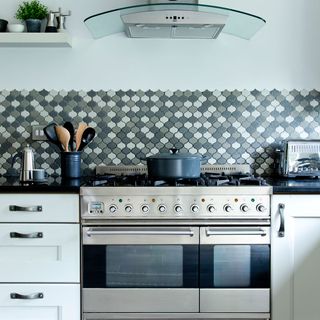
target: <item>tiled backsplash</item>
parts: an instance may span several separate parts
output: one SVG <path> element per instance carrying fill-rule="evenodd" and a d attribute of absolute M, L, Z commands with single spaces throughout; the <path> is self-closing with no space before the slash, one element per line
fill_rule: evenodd
<path fill-rule="evenodd" d="M 267 91 L 192 91 L 70 91 L 10 91 L 2 90 L 0 96 L 0 174 L 4 174 L 11 166 L 11 157 L 26 143 L 32 144 L 38 156 L 36 160 L 38 166 L 46 169 L 49 174 L 60 173 L 59 151 L 56 147 L 47 142 L 34 142 L 31 138 L 31 125 L 38 124 L 44 125 L 53 121 L 60 124 L 70 120 L 75 124 L 84 121 L 96 129 L 97 135 L 95 139 L 84 151 L 82 169 L 92 169 L 98 164 L 140 164 L 139 157 L 165 151 L 174 146 L 184 151 L 209 155 L 209 163 L 249 163 L 256 174 L 270 174 L 273 165 L 274 149 L 281 140 L 289 138 L 318 139 L 320 135 L 320 91 L 277 90 Z"/>

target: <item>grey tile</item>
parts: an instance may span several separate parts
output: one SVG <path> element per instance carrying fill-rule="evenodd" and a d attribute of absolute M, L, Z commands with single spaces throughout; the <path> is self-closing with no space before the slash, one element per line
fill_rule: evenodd
<path fill-rule="evenodd" d="M 30 123 L 44 124 L 53 121 L 62 124 L 67 120 L 77 123 L 83 120 L 96 128 L 97 136 L 83 155 L 83 166 L 89 169 L 100 163 L 126 164 L 139 163 L 138 155 L 142 152 L 149 153 L 153 150 L 164 150 L 173 145 L 185 150 L 211 154 L 210 163 L 222 163 L 230 162 L 244 163 L 249 162 L 256 173 L 269 173 L 272 169 L 265 164 L 273 164 L 273 149 L 284 137 L 297 138 L 318 138 L 320 131 L 320 93 L 316 90 L 302 90 L 280 91 L 275 89 L 270 91 L 266 90 L 202 91 L 174 91 L 132 90 L 86 91 L 24 90 L 0 91 L 0 132 L 3 130 L 0 145 L 2 170 L 10 168 L 11 154 L 27 142 L 36 147 L 40 156 L 39 165 L 46 167 L 52 172 L 59 172 L 59 155 L 55 147 L 46 142 L 41 143 L 30 141 Z"/>

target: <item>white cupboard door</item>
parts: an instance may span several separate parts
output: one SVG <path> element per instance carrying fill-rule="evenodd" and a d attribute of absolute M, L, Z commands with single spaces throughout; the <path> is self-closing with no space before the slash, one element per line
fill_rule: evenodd
<path fill-rule="evenodd" d="M 0 282 L 13 282 L 17 283 L 22 282 L 80 282 L 80 232 L 79 225 L 75 224 L 1 224 L 0 229 Z"/>
<path fill-rule="evenodd" d="M 80 284 L 75 284 L 0 284 L 0 319 L 7 320 L 70 320 L 80 320 Z"/>
<path fill-rule="evenodd" d="M 272 320 L 319 320 L 320 310 L 319 296 L 320 280 L 319 272 L 320 268 L 320 196 L 291 195 L 281 196 L 273 196 L 272 253 Z M 279 204 L 284 204 L 283 212 L 284 220 L 284 236 L 279 236 L 279 230 L 281 223 Z"/>
<path fill-rule="evenodd" d="M 79 222 L 79 196 L 75 194 L 0 194 L 0 222 L 57 222 Z"/>

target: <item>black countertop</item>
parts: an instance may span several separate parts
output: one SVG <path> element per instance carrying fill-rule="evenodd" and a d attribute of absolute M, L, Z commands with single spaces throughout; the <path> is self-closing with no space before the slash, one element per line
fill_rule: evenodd
<path fill-rule="evenodd" d="M 270 184 L 273 188 L 273 193 L 276 194 L 320 194 L 320 178 L 287 178 L 273 177 L 271 178 L 266 178 L 268 184 Z"/>
<path fill-rule="evenodd" d="M 10 177 L 0 176 L 0 193 L 72 193 L 79 194 L 81 185 L 82 187 L 90 177 L 79 179 L 62 180 L 61 177 L 49 177 L 48 180 L 43 183 L 20 184 L 18 177 Z M 320 194 L 320 179 L 318 178 L 298 179 L 273 177 L 266 178 L 267 183 L 273 187 L 273 194 Z"/>
<path fill-rule="evenodd" d="M 84 183 L 84 179 L 77 179 L 63 180 L 59 177 L 48 177 L 48 179 L 42 183 L 27 183 L 23 184 L 19 182 L 19 177 L 10 177 L 0 176 L 0 193 L 15 193 L 13 192 L 20 193 L 72 193 L 79 194 L 80 186 Z"/>

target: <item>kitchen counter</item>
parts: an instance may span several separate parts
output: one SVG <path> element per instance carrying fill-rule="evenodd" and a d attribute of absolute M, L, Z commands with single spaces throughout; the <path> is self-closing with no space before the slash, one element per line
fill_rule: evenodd
<path fill-rule="evenodd" d="M 273 194 L 320 194 L 320 178 L 287 178 L 273 177 L 271 178 L 266 178 L 267 183 L 273 187 Z"/>
<path fill-rule="evenodd" d="M 83 182 L 81 179 L 72 179 L 64 181 L 59 177 L 49 177 L 46 182 L 42 183 L 35 183 L 21 184 L 18 177 L 10 177 L 0 176 L 0 193 L 72 193 L 79 194 L 80 187 Z"/>
<path fill-rule="evenodd" d="M 0 193 L 69 193 L 80 194 L 80 186 L 84 185 L 88 178 L 64 180 L 59 177 L 49 177 L 47 182 L 39 184 L 34 183 L 28 184 L 21 184 L 18 177 L 12 177 L 0 176 Z M 273 194 L 320 194 L 320 179 L 314 178 L 310 179 L 300 178 L 299 179 L 271 177 L 266 178 L 267 183 L 273 187 Z"/>

